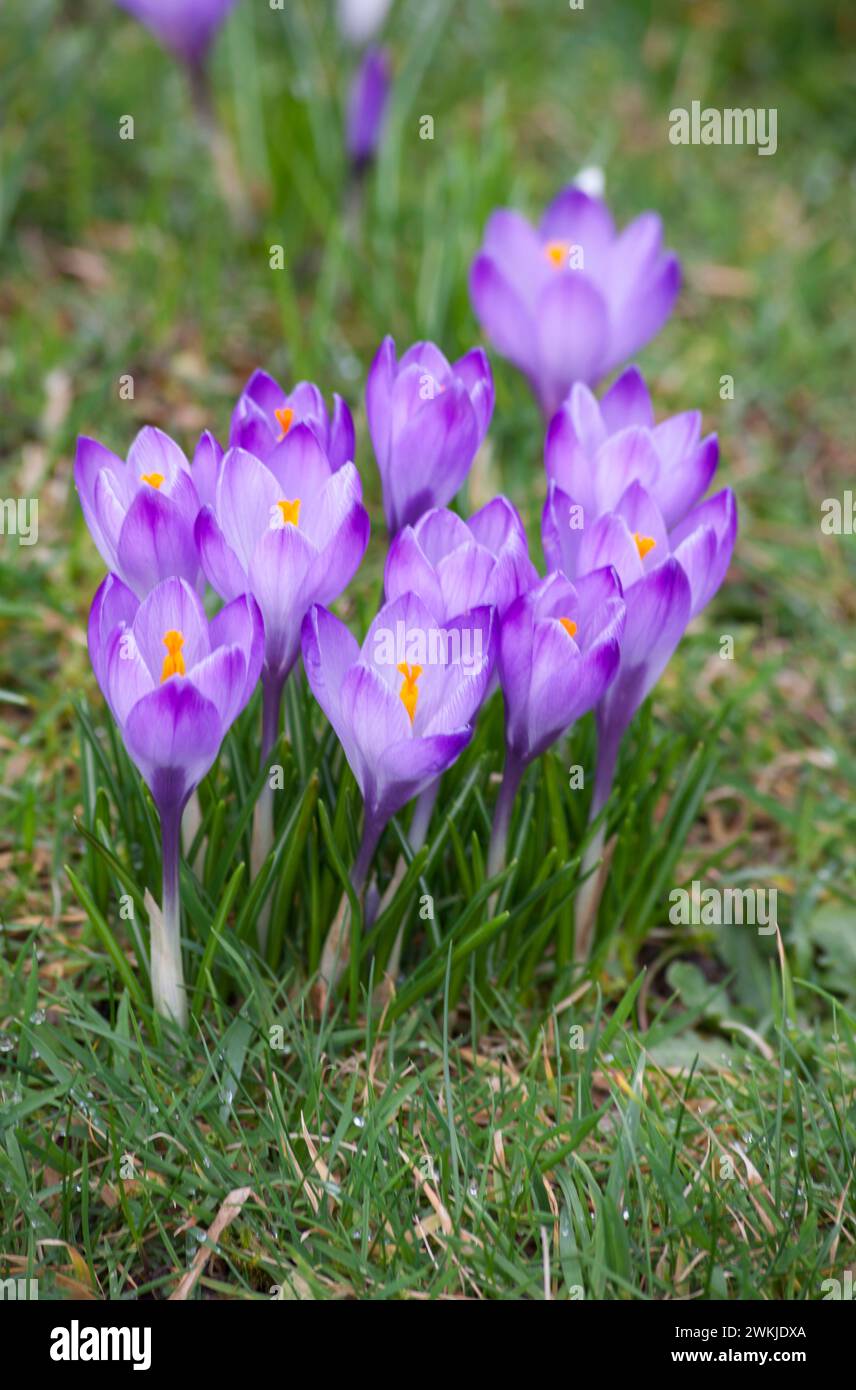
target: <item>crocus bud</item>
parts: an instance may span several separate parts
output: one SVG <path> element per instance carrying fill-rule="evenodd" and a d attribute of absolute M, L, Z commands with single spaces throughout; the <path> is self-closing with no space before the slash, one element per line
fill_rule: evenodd
<path fill-rule="evenodd" d="M 383 50 L 372 48 L 366 52 L 352 82 L 348 96 L 346 138 L 348 153 L 352 164 L 357 171 L 364 169 L 374 158 L 380 139 L 389 94 L 390 72 L 388 58 Z"/>

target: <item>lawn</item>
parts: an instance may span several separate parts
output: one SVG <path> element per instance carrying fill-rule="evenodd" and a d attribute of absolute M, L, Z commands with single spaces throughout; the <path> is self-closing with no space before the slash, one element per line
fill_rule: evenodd
<path fill-rule="evenodd" d="M 560 0 L 396 0 L 384 34 L 396 76 L 380 158 L 359 185 L 349 176 L 341 131 L 351 57 L 319 0 L 240 0 L 213 52 L 214 101 L 239 169 L 244 227 L 226 211 L 183 74 L 140 26 L 105 0 L 37 0 L 0 11 L 0 460 L 0 497 L 39 499 L 37 544 L 0 535 L 0 1273 L 39 1278 L 41 1298 L 388 1299 L 821 1299 L 821 1282 L 856 1266 L 856 666 L 855 537 L 821 530 L 824 499 L 852 499 L 854 134 L 846 91 L 855 16 L 831 0 L 786 8 L 770 0 L 569 6 Z M 610 864 L 590 963 L 574 962 L 573 917 L 589 799 L 569 771 L 594 767 L 594 723 L 589 715 L 527 771 L 512 825 L 508 870 L 492 884 L 484 866 L 503 758 L 501 696 L 486 704 L 471 743 L 446 777 L 424 850 L 408 853 L 408 810 L 392 821 L 374 863 L 382 892 L 403 852 L 410 865 L 389 906 L 354 945 L 343 984 L 319 1014 L 314 984 L 324 940 L 359 839 L 360 795 L 341 748 L 302 676 L 289 682 L 273 851 L 260 877 L 250 876 L 250 819 L 258 788 L 259 694 L 235 724 L 200 792 L 203 824 L 181 867 L 191 1027 L 178 1037 L 150 1009 L 145 892 L 159 893 L 160 849 L 153 801 L 126 754 L 89 667 L 85 622 L 103 567 L 84 525 L 71 474 L 77 434 L 93 435 L 123 456 L 138 428 L 155 423 L 191 451 L 203 427 L 225 440 L 234 399 L 257 365 L 287 383 L 307 377 L 350 401 L 372 536 L 364 564 L 334 609 L 361 639 L 381 597 L 386 544 L 380 488 L 362 405 L 366 373 L 381 337 L 436 340 L 452 358 L 480 341 L 466 279 L 489 212 L 507 204 L 533 215 L 585 165 L 601 168 L 618 223 L 654 207 L 685 270 L 677 312 L 639 356 L 660 416 L 698 407 L 721 443 L 720 483 L 736 491 L 741 529 L 727 581 L 688 634 L 625 741 L 607 823 Z M 458 504 L 464 515 L 503 490 L 521 510 L 540 567 L 543 422 L 520 374 L 491 351 L 497 394 L 494 422 Z M 778 150 L 670 144 L 669 111 L 693 103 L 778 110 Z M 671 920 L 671 894 L 694 883 L 776 892 L 778 932 Z M 405 948 L 395 980 L 382 980 L 401 927 Z M 272 921 L 264 959 L 256 946 L 261 911 Z"/>

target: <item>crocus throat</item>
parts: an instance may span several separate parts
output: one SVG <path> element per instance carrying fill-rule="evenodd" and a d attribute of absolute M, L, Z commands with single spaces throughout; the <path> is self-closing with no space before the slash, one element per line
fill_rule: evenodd
<path fill-rule="evenodd" d="M 164 480 L 164 475 L 157 472 L 140 475 L 140 481 L 149 485 L 156 489 L 160 488 Z"/>
<path fill-rule="evenodd" d="M 280 440 L 284 439 L 293 423 L 295 411 L 292 407 L 275 408 L 275 415 L 281 430 Z"/>
<path fill-rule="evenodd" d="M 570 248 L 570 243 L 562 241 L 555 241 L 548 242 L 544 248 L 544 255 L 555 269 L 559 269 L 569 264 Z"/>
<path fill-rule="evenodd" d="M 167 655 L 164 659 L 161 676 L 161 684 L 174 675 L 186 675 L 186 669 L 182 650 L 185 640 L 183 634 L 177 630 L 168 630 L 163 637 L 163 644 L 167 649 Z"/>
<path fill-rule="evenodd" d="M 558 620 L 571 638 L 575 637 L 578 627 L 577 623 L 567 618 L 563 617 Z"/>
<path fill-rule="evenodd" d="M 283 525 L 291 524 L 297 527 L 299 524 L 299 514 L 302 500 L 298 498 L 293 500 L 282 499 L 278 500 L 276 504 L 282 513 Z"/>
<path fill-rule="evenodd" d="M 641 535 L 637 532 L 633 532 L 633 536 L 640 559 L 644 560 L 648 553 L 656 546 L 656 542 L 654 538 L 650 536 Z"/>
<path fill-rule="evenodd" d="M 416 683 L 422 672 L 422 667 L 418 665 L 408 665 L 408 663 L 399 663 L 396 669 L 405 677 L 400 691 L 400 697 L 406 709 L 412 725 L 414 721 L 419 692 Z"/>

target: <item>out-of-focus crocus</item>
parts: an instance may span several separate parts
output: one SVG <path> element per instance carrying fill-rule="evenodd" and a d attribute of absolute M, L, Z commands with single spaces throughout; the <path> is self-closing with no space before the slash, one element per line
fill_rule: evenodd
<path fill-rule="evenodd" d="M 338 20 L 340 29 L 345 39 L 358 48 L 368 42 L 380 29 L 391 6 L 391 0 L 338 0 Z"/>
<path fill-rule="evenodd" d="M 496 806 L 489 857 L 489 875 L 495 875 L 503 866 L 512 808 L 519 782 L 526 767 L 604 696 L 617 671 L 626 610 L 616 571 L 608 566 L 582 577 L 574 586 L 562 573 L 551 573 L 511 604 L 500 626 L 497 665 L 506 709 L 506 758 L 503 780 Z"/>
<path fill-rule="evenodd" d="M 246 591 L 253 593 L 262 612 L 265 630 L 261 761 L 264 766 L 278 737 L 283 688 L 299 652 L 301 622 L 311 603 L 331 603 L 343 590 L 359 566 L 368 542 L 370 523 L 362 503 L 360 478 L 352 461 L 335 470 L 309 424 L 294 424 L 268 455 L 266 464 L 242 448 L 229 448 L 219 469 L 214 505 L 201 509 L 194 529 L 204 571 L 215 590 L 226 600 Z M 257 872 L 273 844 L 273 791 L 267 782 L 258 800 L 254 825 L 252 867 Z M 261 937 L 266 935 L 267 917 L 260 918 Z"/>
<path fill-rule="evenodd" d="M 451 365 L 438 347 L 429 342 L 415 343 L 398 361 L 394 339 L 385 337 L 369 370 L 366 388 L 367 418 L 382 485 L 385 512 L 390 534 L 395 535 L 404 526 L 414 524 L 425 511 L 448 504 L 464 482 L 491 420 L 494 403 L 494 387 L 490 366 L 483 349 L 474 348 Z"/>
<path fill-rule="evenodd" d="M 618 234 L 606 203 L 571 185 L 556 196 L 536 230 L 522 214 L 506 208 L 494 212 L 487 223 L 483 244 L 470 270 L 470 293 L 476 315 L 495 348 L 527 376 L 547 419 L 554 413 L 576 380 L 594 384 L 634 353 L 660 329 L 673 308 L 680 286 L 680 267 L 676 256 L 663 250 L 661 220 L 652 212 L 643 213 Z"/>
<path fill-rule="evenodd" d="M 339 395 L 334 393 L 332 415 L 328 411 L 323 397 L 317 385 L 302 380 L 288 393 L 267 373 L 257 368 L 251 376 L 238 399 L 232 415 L 229 443 L 233 447 L 243 448 L 265 462 L 269 456 L 297 425 L 306 425 L 315 436 L 334 470 L 338 470 L 345 462 L 353 462 L 355 441 L 353 420 L 348 405 Z"/>
<path fill-rule="evenodd" d="M 204 63 L 208 51 L 218 32 L 234 5 L 236 0 L 116 0 L 117 4 L 146 26 L 162 45 L 190 67 L 196 67 Z"/>
<path fill-rule="evenodd" d="M 364 823 L 360 850 L 350 875 L 356 891 L 362 891 L 373 854 L 388 820 L 432 783 L 453 763 L 472 736 L 472 721 L 488 687 L 494 659 L 494 616 L 492 608 L 480 607 L 441 625 L 417 596 L 408 592 L 380 609 L 361 647 L 346 627 L 324 607 L 314 605 L 304 621 L 302 636 L 303 661 L 310 687 L 337 734 L 364 798 Z M 327 985 L 336 978 L 343 940 L 334 923 L 322 957 L 321 978 Z"/>
<path fill-rule="evenodd" d="M 577 504 L 573 517 L 555 515 L 554 489 L 550 489 L 544 512 L 543 531 L 548 564 L 562 567 L 571 578 L 578 571 L 569 547 L 581 541 L 584 529 L 600 515 L 615 508 L 630 483 L 639 481 L 655 501 L 668 528 L 674 526 L 705 493 L 717 469 L 719 452 L 716 434 L 701 438 L 701 412 L 687 411 L 655 424 L 649 393 L 641 373 L 632 366 L 617 379 L 599 403 L 586 385 L 577 382 L 550 423 L 545 438 L 545 463 L 548 479 Z M 562 537 L 561 556 L 556 549 L 556 531 L 562 529 L 571 531 Z"/>
<path fill-rule="evenodd" d="M 219 447 L 210 435 L 202 435 L 192 468 L 180 447 L 161 430 L 146 426 L 134 439 L 126 462 L 93 439 L 79 437 L 73 473 L 84 517 L 93 539 L 108 569 L 117 573 L 141 600 L 160 580 L 177 574 L 196 588 L 201 581 L 198 553 L 193 530 L 200 503 L 195 481 Z"/>
<path fill-rule="evenodd" d="M 354 170 L 359 173 L 365 169 L 374 158 L 380 141 L 390 90 L 390 67 L 388 57 L 382 49 L 370 48 L 365 53 L 351 83 L 347 103 L 346 136 L 347 151 Z"/>
<path fill-rule="evenodd" d="M 654 499 L 639 482 L 631 483 L 615 508 L 586 527 L 574 556 L 578 574 L 606 564 L 614 566 L 621 582 L 626 606 L 626 621 L 617 676 L 597 706 L 598 756 L 590 819 L 597 819 L 610 795 L 621 740 L 635 713 L 659 679 L 689 623 L 718 591 L 727 571 L 737 534 L 737 509 L 733 494 L 728 488 L 692 508 L 670 531 Z M 577 901 L 577 953 L 586 949 L 596 907 L 596 879 L 585 882 Z M 586 850 L 582 867 L 584 875 L 599 860 L 605 836 L 603 823 Z M 559 492 L 555 509 L 560 516 L 569 500 Z M 568 528 L 558 527 L 560 541 Z"/>
<path fill-rule="evenodd" d="M 151 979 L 156 1011 L 184 1026 L 187 1016 L 181 955 L 179 879 L 180 825 L 184 805 L 215 760 L 225 733 L 249 700 L 261 670 L 264 642 L 261 614 L 254 600 L 245 594 L 233 600 L 209 623 L 197 592 L 184 580 L 176 577 L 162 580 L 141 603 L 116 574 L 109 574 L 99 587 L 90 610 L 88 635 L 90 656 L 96 677 L 122 735 L 127 751 L 151 790 L 161 821 L 163 856 L 162 914 L 151 921 Z"/>
<path fill-rule="evenodd" d="M 418 594 L 437 620 L 445 621 L 480 605 L 494 605 L 500 618 L 514 599 L 537 581 L 537 571 L 529 558 L 527 538 L 518 512 L 506 497 L 498 496 L 465 521 L 447 509 L 437 508 L 425 513 L 414 525 L 403 527 L 391 544 L 385 568 L 385 592 L 388 603 L 408 591 Z"/>

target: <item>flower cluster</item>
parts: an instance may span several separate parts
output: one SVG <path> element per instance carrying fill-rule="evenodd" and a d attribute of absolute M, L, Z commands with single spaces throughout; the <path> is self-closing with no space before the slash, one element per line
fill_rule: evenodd
<path fill-rule="evenodd" d="M 164 861 L 163 929 L 152 974 L 157 1009 L 184 1020 L 178 898 L 179 823 L 184 806 L 217 757 L 222 738 L 262 683 L 262 766 L 279 738 L 283 688 L 300 654 L 309 685 L 340 741 L 364 800 L 363 838 L 351 879 L 361 892 L 388 819 L 419 797 L 410 840 L 424 838 L 441 777 L 468 744 L 483 702 L 499 684 L 505 707 L 506 769 L 495 812 L 488 871 L 500 872 L 517 788 L 527 767 L 589 710 L 595 713 L 600 748 L 590 817 L 598 818 L 610 794 L 621 740 L 637 708 L 655 685 L 691 620 L 722 584 L 736 539 L 736 504 L 729 489 L 706 497 L 719 460 L 716 436 L 702 437 L 698 411 L 656 421 L 645 379 L 630 366 L 598 400 L 590 386 L 655 332 L 672 307 L 678 283 L 677 263 L 661 252 L 659 223 L 644 217 L 618 236 L 604 202 L 572 187 L 551 204 L 537 233 L 516 213 L 495 213 L 470 276 L 475 306 L 496 345 L 527 373 L 549 417 L 545 441 L 547 495 L 541 524 L 546 574 L 533 565 L 522 520 L 510 500 L 500 495 L 466 518 L 451 509 L 491 423 L 495 391 L 488 357 L 477 347 L 451 363 L 434 343 L 417 342 L 399 357 L 392 338 L 384 338 L 368 373 L 364 405 L 391 539 L 384 574 L 385 598 L 361 645 L 329 608 L 357 572 L 369 540 L 350 409 L 337 395 L 330 410 L 316 385 L 301 381 L 288 392 L 265 372 L 255 371 L 235 404 L 225 449 L 211 432 L 203 433 L 191 459 L 158 429 L 142 429 L 124 460 L 88 437 L 79 441 L 74 474 L 84 516 L 109 573 L 94 598 L 89 627 L 90 654 L 98 683 L 161 815 Z M 272 804 L 264 792 L 257 808 L 258 868 L 273 844 Z M 209 623 L 205 611 L 206 583 L 224 604 Z M 568 258 L 577 245 L 585 249 L 584 271 Z"/>

